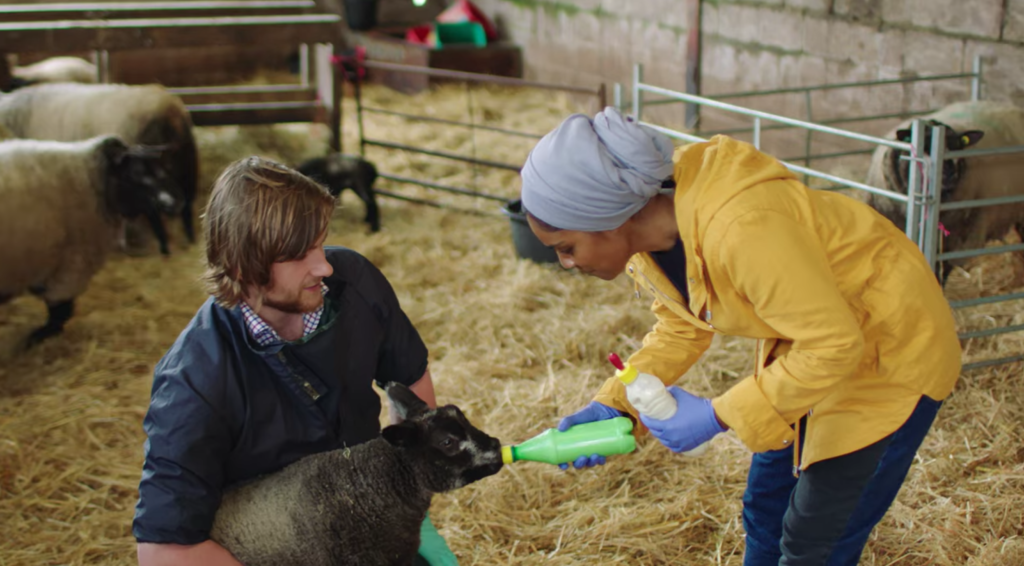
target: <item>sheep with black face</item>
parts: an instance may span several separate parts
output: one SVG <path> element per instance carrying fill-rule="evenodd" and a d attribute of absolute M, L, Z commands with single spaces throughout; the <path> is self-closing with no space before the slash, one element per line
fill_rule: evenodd
<path fill-rule="evenodd" d="M 502 466 L 500 442 L 474 427 L 457 407 L 449 405 L 431 409 L 403 384 L 390 383 L 385 391 L 403 422 L 384 428 L 381 437 L 349 449 L 337 450 L 306 457 L 280 471 L 224 493 L 210 536 L 229 551 L 246 566 L 411 566 L 420 544 L 420 529 L 434 494 L 457 489 L 498 472 Z"/>
<path fill-rule="evenodd" d="M 925 117 L 927 127 L 924 133 L 925 147 L 931 148 L 932 125 L 946 125 L 945 150 L 980 149 L 1024 145 L 1024 110 L 1010 104 L 985 101 L 976 101 L 953 104 Z M 1024 194 L 1024 154 L 1011 154 L 949 159 L 942 164 L 941 202 L 962 201 Z M 942 211 L 940 221 L 949 234 L 944 241 L 944 251 L 982 248 L 987 240 L 1003 238 L 1009 229 L 1014 227 L 1024 235 L 1024 203 L 1002 206 Z M 875 151 L 866 183 L 906 195 L 910 165 L 906 153 L 881 146 Z M 869 195 L 868 203 L 903 230 L 906 222 L 906 205 L 883 196 Z M 902 141 L 910 141 L 910 122 L 905 122 L 885 136 Z M 963 264 L 967 260 L 953 260 L 943 265 L 943 281 L 955 265 Z"/>
<path fill-rule="evenodd" d="M 49 310 L 47 323 L 33 332 L 27 341 L 30 346 L 59 333 L 72 314 L 75 298 L 85 290 L 92 277 L 102 266 L 125 219 L 173 208 L 176 203 L 166 187 L 173 184 L 160 166 L 158 155 L 139 147 L 130 148 L 116 136 L 100 136 L 78 143 L 14 139 L 0 142 L 0 243 L 0 304 L 27 291 L 43 299 Z"/>
<path fill-rule="evenodd" d="M 370 225 L 371 231 L 376 232 L 380 229 L 379 214 L 373 188 L 378 172 L 372 163 L 359 157 L 333 153 L 323 157 L 314 158 L 304 162 L 296 168 L 297 171 L 326 186 L 331 194 L 337 198 L 345 188 L 353 190 L 365 205 L 366 213 L 364 220 Z"/>
<path fill-rule="evenodd" d="M 177 192 L 178 209 L 173 214 L 180 214 L 187 238 L 194 242 L 193 203 L 196 197 L 199 172 L 199 157 L 192 130 L 191 115 L 181 99 L 160 85 L 140 85 L 51 83 L 22 88 L 0 97 L 0 124 L 18 138 L 63 141 L 79 141 L 102 135 L 116 135 L 130 145 L 138 144 L 160 148 L 161 163 Z M 164 224 L 158 213 L 145 218 L 159 241 L 161 253 L 169 254 L 168 238 Z"/>

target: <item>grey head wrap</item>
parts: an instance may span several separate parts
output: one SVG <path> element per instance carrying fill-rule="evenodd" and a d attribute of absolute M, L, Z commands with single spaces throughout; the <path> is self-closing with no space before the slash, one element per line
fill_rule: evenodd
<path fill-rule="evenodd" d="M 620 226 L 660 191 L 662 181 L 671 176 L 673 171 L 672 154 L 675 147 L 668 137 L 621 115 L 616 109 L 609 107 L 591 119 L 584 114 L 574 114 L 541 139 L 529 155 L 522 170 L 522 201 L 524 208 L 540 220 L 563 230 L 596 231 L 610 230 Z"/>

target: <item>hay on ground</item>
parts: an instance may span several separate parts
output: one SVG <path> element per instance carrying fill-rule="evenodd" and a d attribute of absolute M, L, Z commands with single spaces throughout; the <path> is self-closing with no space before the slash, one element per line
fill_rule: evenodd
<path fill-rule="evenodd" d="M 205 298 L 196 281 L 200 272 L 201 244 L 182 250 L 179 243 L 170 259 L 113 257 L 81 298 L 64 335 L 27 354 L 14 354 L 8 346 L 42 321 L 46 311 L 34 298 L 22 297 L 0 308 L 0 416 L 0 565 L 13 566 L 48 564 L 135 564 L 130 525 L 142 458 L 142 420 L 148 401 L 152 367 Z M 522 440 L 556 423 L 557 418 L 581 407 L 609 373 L 606 352 L 632 353 L 653 321 L 646 299 L 636 300 L 624 279 L 608 283 L 515 259 L 506 220 L 473 216 L 381 199 L 383 231 L 367 235 L 360 205 L 351 197 L 335 215 L 329 242 L 358 249 L 384 271 L 429 347 L 439 400 L 461 405 L 474 422 L 506 442 Z M 542 464 L 516 463 L 494 477 L 436 499 L 432 517 L 464 565 L 742 564 L 743 534 L 739 516 L 749 454 L 732 433 L 717 437 L 704 458 L 676 456 L 646 438 L 637 454 L 612 458 L 603 469 L 567 473 Z M 926 441 L 896 504 L 869 541 L 862 564 L 1006 566 L 1024 563 L 1024 399 L 1020 364 L 983 370 L 964 376 Z M 313 136 L 314 127 L 300 125 L 257 129 L 201 129 L 199 136 L 207 181 L 228 161 L 257 150 L 289 162 L 322 150 L 323 136 Z M 716 339 L 713 348 L 683 381 L 693 392 L 707 396 L 722 392 L 751 369 L 753 342 L 741 339 Z M 529 120 L 542 133 L 574 106 L 569 100 L 553 101 L 549 92 L 504 90 L 504 94 L 479 91 L 479 97 L 499 95 L 503 121 L 547 109 Z M 369 88 L 368 100 L 430 111 L 453 104 L 457 86 L 414 97 Z M 382 152 L 371 157 L 398 174 L 429 176 L 444 163 L 423 164 L 405 155 Z M 990 293 L 990 285 L 1021 291 L 1020 280 L 994 275 L 996 268 L 982 263 L 965 293 Z M 991 352 L 1021 351 L 1020 338 L 1008 335 L 978 342 Z M 410 130 L 386 132 L 416 143 L 429 143 L 434 129 Z M 993 307 L 987 314 L 1021 322 L 1022 310 L 1014 304 Z M 498 173 L 489 182 L 505 182 L 511 195 L 518 185 Z M 353 123 L 346 121 L 346 147 L 352 148 Z M 468 173 L 457 166 L 448 173 L 455 180 Z"/>

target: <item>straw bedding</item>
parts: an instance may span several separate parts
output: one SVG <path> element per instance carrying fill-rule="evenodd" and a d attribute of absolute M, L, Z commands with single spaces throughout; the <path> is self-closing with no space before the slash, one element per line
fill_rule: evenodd
<path fill-rule="evenodd" d="M 25 355 L 12 352 L 13 343 L 42 321 L 46 310 L 33 298 L 19 298 L 0 310 L 0 565 L 79 564 L 134 564 L 134 542 L 129 533 L 144 440 L 140 424 L 147 406 L 152 367 L 205 298 L 195 280 L 200 272 L 201 244 L 182 250 L 180 233 L 172 257 L 114 257 L 93 281 L 64 335 Z M 653 317 L 623 279 L 608 283 L 515 259 L 506 221 L 381 199 L 383 231 L 366 234 L 359 202 L 348 192 L 327 241 L 359 249 L 384 271 L 429 346 L 439 400 L 459 404 L 478 425 L 507 442 L 522 440 L 555 424 L 557 418 L 583 405 L 610 371 L 604 355 L 613 350 L 627 355 L 637 348 Z M 636 454 L 612 458 L 602 469 L 571 473 L 533 462 L 511 465 L 498 475 L 436 500 L 432 517 L 464 564 L 727 564 L 740 565 L 743 546 L 740 505 L 749 454 L 731 433 L 714 439 L 712 450 L 697 460 L 674 455 L 648 439 Z M 1024 564 L 1024 377 L 1019 364 L 968 373 L 942 411 L 896 504 L 870 540 L 862 564 L 1006 566 Z M 319 127 L 293 126 L 203 129 L 199 132 L 206 186 L 228 160 L 259 152 L 292 163 L 321 151 L 326 139 Z M 493 124 L 544 132 L 581 102 L 555 98 L 548 92 L 475 89 L 476 110 Z M 386 171 L 453 184 L 472 183 L 510 197 L 518 191 L 514 173 L 493 173 L 376 150 L 369 154 Z M 752 341 L 718 338 L 710 352 L 683 381 L 698 395 L 720 393 L 751 369 Z M 1023 270 L 1018 258 L 995 258 L 955 274 L 948 293 L 958 298 L 1021 289 Z M 454 86 L 410 98 L 374 88 L 367 95 L 376 107 L 396 103 L 447 118 L 464 113 L 466 88 Z M 375 117 L 367 124 L 389 139 L 441 141 L 451 151 L 473 150 L 472 135 L 431 126 L 410 126 Z M 959 315 L 965 328 L 1024 321 L 1024 309 L 1013 303 L 980 308 Z M 1022 337 L 1013 334 L 967 344 L 967 360 L 1022 351 Z M 476 137 L 478 156 L 518 163 L 531 142 L 489 146 Z M 459 206 L 495 213 L 499 204 L 443 196 Z M 352 105 L 346 104 L 346 150 L 354 150 Z"/>

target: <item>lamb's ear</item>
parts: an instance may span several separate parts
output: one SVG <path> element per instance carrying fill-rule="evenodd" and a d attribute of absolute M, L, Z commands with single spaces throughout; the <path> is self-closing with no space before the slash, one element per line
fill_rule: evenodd
<path fill-rule="evenodd" d="M 395 382 L 389 382 L 386 387 L 386 392 L 392 405 L 401 419 L 406 420 L 424 412 L 428 410 L 427 404 L 423 401 L 405 385 Z"/>
<path fill-rule="evenodd" d="M 403 448 L 412 446 L 417 443 L 418 431 L 416 425 L 407 421 L 401 423 L 388 426 L 382 430 L 382 437 L 390 444 L 394 446 Z"/>

